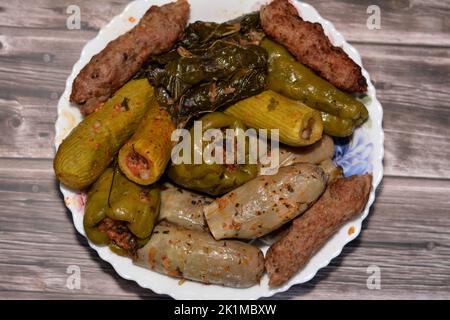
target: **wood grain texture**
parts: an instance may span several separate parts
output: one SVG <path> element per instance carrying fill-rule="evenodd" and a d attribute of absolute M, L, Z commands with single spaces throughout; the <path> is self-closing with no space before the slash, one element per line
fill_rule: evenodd
<path fill-rule="evenodd" d="M 275 299 L 338 299 L 450 298 L 450 49 L 450 1 L 427 0 L 340 1 L 310 0 L 311 4 L 343 34 L 359 51 L 377 89 L 377 94 L 384 107 L 385 155 L 385 175 L 375 203 L 359 237 L 345 247 L 343 253 L 318 273 L 312 281 L 276 295 Z M 122 0 L 105 1 L 29 0 L 29 1 L 0 1 L 0 298 L 12 299 L 103 298 L 110 299 L 141 298 L 165 298 L 119 277 L 108 263 L 102 261 L 73 227 L 70 213 L 65 207 L 52 171 L 54 127 L 57 101 L 65 86 L 65 81 L 86 42 L 115 15 L 121 12 L 128 1 Z M 70 31 L 66 29 L 66 7 L 71 4 L 80 5 L 82 15 L 82 29 Z M 367 30 L 367 6 L 377 4 L 381 8 L 382 30 Z M 381 290 L 369 290 L 366 285 L 369 265 L 378 265 L 381 271 Z M 77 265 L 81 270 L 81 290 L 67 289 L 67 267 Z"/>
<path fill-rule="evenodd" d="M 376 203 L 368 219 L 364 223 L 361 237 L 347 245 L 342 254 L 327 267 L 319 272 L 314 280 L 306 284 L 296 286 L 287 292 L 276 295 L 276 299 L 297 298 L 409 298 L 443 298 L 448 296 L 448 284 L 450 280 L 450 220 L 448 216 L 450 209 L 450 181 L 408 178 L 386 177 L 379 191 Z M 50 160 L 2 159 L 0 163 L 0 209 L 3 214 L 0 218 L 0 270 L 0 297 L 10 297 L 83 298 L 119 298 L 156 297 L 153 293 L 117 276 L 109 264 L 99 259 L 96 253 L 88 248 L 85 239 L 77 234 L 71 222 L 70 212 L 63 206 L 54 179 Z M 375 264 L 381 268 L 381 290 L 370 290 L 366 288 L 367 267 Z M 80 290 L 70 290 L 66 287 L 67 269 L 72 264 L 81 268 L 82 284 Z"/>
<path fill-rule="evenodd" d="M 355 45 L 363 57 L 365 66 L 371 75 L 377 89 L 377 94 L 384 108 L 384 128 L 390 139 L 386 139 L 386 173 L 394 175 L 424 177 L 443 177 L 450 178 L 450 163 L 445 156 L 450 148 L 450 128 L 447 121 L 450 117 L 450 108 L 448 108 L 450 80 L 450 50 L 441 48 L 408 47 L 365 44 Z M 20 66 L 6 63 L 1 65 L 0 89 L 4 96 L 0 96 L 0 130 L 6 133 L 0 137 L 0 149 L 3 156 L 13 157 L 52 158 L 54 153 L 52 140 L 54 136 L 55 108 L 57 97 L 64 91 L 66 77 L 70 70 L 62 70 L 60 66 L 39 67 L 44 63 L 41 58 L 46 52 L 42 51 L 38 59 L 22 59 Z M 36 82 L 44 70 L 50 75 L 36 88 Z M 53 47 L 71 48 L 64 42 Z M 69 63 L 74 63 L 78 57 L 72 56 Z M 9 59 L 13 61 L 14 53 Z M 428 143 L 433 139 L 433 145 Z M 64 55 L 62 51 L 57 55 Z M 427 59 L 422 58 L 427 54 Z M 72 44 L 74 51 L 76 46 Z"/>
<path fill-rule="evenodd" d="M 341 0 L 337 1 L 319 0 L 312 0 L 307 2 L 314 6 L 323 17 L 329 20 L 341 31 L 348 41 L 357 42 L 368 42 L 410 45 L 445 46 L 450 46 L 450 18 L 448 14 L 450 10 L 450 2 L 446 0 L 354 0 Z M 107 3 L 87 0 L 72 1 L 68 0 L 40 0 L 34 1 L 28 0 L 2 1 L 0 13 L 1 25 L 16 28 L 61 30 L 66 24 L 66 10 L 69 5 L 75 4 L 80 7 L 82 15 L 82 31 L 70 31 L 77 39 L 81 33 L 88 39 L 93 35 L 114 16 L 120 13 L 129 1 L 125 0 L 111 0 Z M 370 5 L 376 5 L 380 8 L 381 18 L 381 30 L 369 30 L 366 25 L 369 15 L 367 11 Z M 24 9 L 27 13 L 27 18 L 22 20 Z"/>

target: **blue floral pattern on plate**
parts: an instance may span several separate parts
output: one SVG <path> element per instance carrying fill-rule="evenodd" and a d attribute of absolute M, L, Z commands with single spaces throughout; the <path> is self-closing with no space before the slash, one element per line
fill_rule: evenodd
<path fill-rule="evenodd" d="M 334 138 L 335 146 L 334 163 L 342 168 L 345 176 L 359 175 L 361 174 L 373 172 L 371 157 L 373 148 L 373 144 L 365 139 L 364 133 L 356 131 L 352 137 L 346 138 Z"/>

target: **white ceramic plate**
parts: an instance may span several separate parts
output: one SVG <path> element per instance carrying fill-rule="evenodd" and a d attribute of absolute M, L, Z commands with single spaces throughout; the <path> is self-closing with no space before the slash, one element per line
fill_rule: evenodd
<path fill-rule="evenodd" d="M 373 188 L 367 206 L 359 218 L 348 223 L 320 249 L 301 271 L 287 283 L 281 287 L 273 289 L 268 288 L 268 277 L 264 276 L 259 285 L 244 289 L 236 289 L 187 281 L 180 285 L 179 280 L 133 265 L 130 259 L 116 255 L 107 248 L 90 244 L 103 260 L 109 262 L 120 276 L 126 279 L 135 281 L 142 287 L 150 289 L 157 293 L 169 295 L 177 299 L 256 299 L 262 297 L 268 297 L 287 290 L 293 285 L 306 282 L 313 278 L 317 271 L 329 264 L 332 259 L 340 254 L 345 244 L 357 237 L 361 229 L 361 225 L 375 199 L 375 191 L 382 178 L 383 172 L 382 160 L 383 152 L 382 108 L 376 97 L 375 89 L 370 80 L 369 74 L 363 68 L 363 74 L 368 81 L 368 93 L 364 102 L 370 113 L 370 119 L 362 127 L 357 129 L 350 141 L 339 141 L 336 149 L 335 162 L 344 167 L 345 175 L 373 172 Z M 108 42 L 132 28 L 151 5 L 159 5 L 170 2 L 170 0 L 132 1 L 122 13 L 111 20 L 94 39 L 88 42 L 82 51 L 80 59 L 74 66 L 71 74 L 67 80 L 65 90 L 59 101 L 55 143 L 57 149 L 63 138 L 82 120 L 78 107 L 70 104 L 69 99 L 73 80 L 83 66 L 87 64 L 92 56 L 104 48 Z M 267 1 L 249 0 L 211 0 L 206 2 L 202 0 L 189 0 L 191 7 L 191 22 L 198 20 L 222 22 L 259 9 Z M 312 6 L 301 2 L 293 2 L 303 19 L 321 23 L 334 45 L 341 46 L 352 59 L 361 65 L 361 58 L 356 49 L 349 45 L 329 21 L 324 20 Z M 72 213 L 74 225 L 80 234 L 85 235 L 82 222 L 84 213 L 85 195 L 60 186 L 66 205 Z M 263 246 L 263 252 L 268 248 Z"/>

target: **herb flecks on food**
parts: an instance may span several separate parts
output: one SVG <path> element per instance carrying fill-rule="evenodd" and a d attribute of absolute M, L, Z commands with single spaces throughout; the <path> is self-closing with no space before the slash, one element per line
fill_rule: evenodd
<path fill-rule="evenodd" d="M 253 13 L 229 22 L 220 24 L 209 22 L 196 22 L 189 25 L 186 29 L 184 37 L 179 41 L 171 51 L 156 57 L 152 57 L 140 71 L 136 77 L 141 78 L 146 76 L 155 88 L 155 94 L 160 105 L 166 108 L 176 121 L 179 127 L 183 127 L 190 119 L 204 113 L 213 111 L 259 93 L 265 89 L 268 63 L 266 50 L 258 46 L 264 35 L 260 23 L 258 13 Z"/>

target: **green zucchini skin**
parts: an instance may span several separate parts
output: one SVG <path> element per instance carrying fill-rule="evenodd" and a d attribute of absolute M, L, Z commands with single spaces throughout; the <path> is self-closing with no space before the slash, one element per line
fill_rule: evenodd
<path fill-rule="evenodd" d="M 321 111 L 324 124 L 324 129 L 325 133 L 333 136 L 343 137 L 351 135 L 354 128 L 364 123 L 368 117 L 368 112 L 364 104 L 359 101 L 352 96 L 338 89 L 331 84 L 297 61 L 284 47 L 269 39 L 265 38 L 261 43 L 262 47 L 267 50 L 268 54 L 269 68 L 267 82 L 268 88 L 285 96 L 295 100 L 299 100 L 314 109 Z"/>
<path fill-rule="evenodd" d="M 88 187 L 96 180 L 109 165 L 120 148 L 132 136 L 148 108 L 154 90 L 146 79 L 140 80 L 132 80 L 125 85 L 111 98 L 106 102 L 100 110 L 87 116 L 78 126 L 74 128 L 66 139 L 61 143 L 54 160 L 54 171 L 59 181 L 69 188 L 80 190 Z"/>
<path fill-rule="evenodd" d="M 135 133 L 119 151 L 118 160 L 119 165 L 123 173 L 132 181 L 141 185 L 149 185 L 159 180 L 163 173 L 170 159 L 172 147 L 171 137 L 172 133 L 175 129 L 175 125 L 172 120 L 170 115 L 165 108 L 160 106 L 154 97 L 150 103 L 149 109 L 143 118 Z M 130 164 L 130 159 L 134 155 L 141 159 L 140 163 L 146 163 L 145 167 L 139 167 L 133 160 Z"/>

